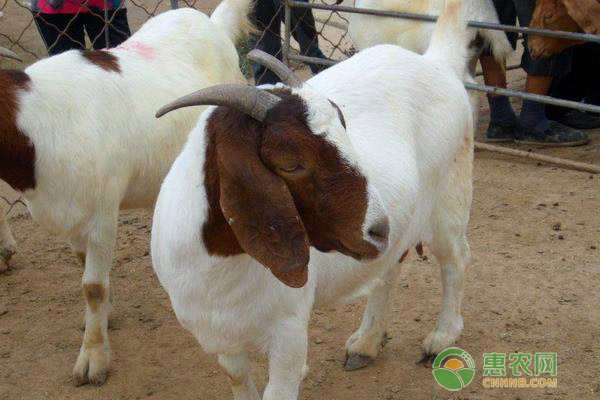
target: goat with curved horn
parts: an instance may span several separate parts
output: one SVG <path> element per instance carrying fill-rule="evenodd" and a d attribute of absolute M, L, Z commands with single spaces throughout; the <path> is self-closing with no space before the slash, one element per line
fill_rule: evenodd
<path fill-rule="evenodd" d="M 18 61 L 21 62 L 23 61 L 17 54 L 10 50 L 3 47 L 0 47 L 0 56 L 1 56 L 13 59 Z"/>
<path fill-rule="evenodd" d="M 261 50 L 254 49 L 247 54 L 247 58 L 252 61 L 265 66 L 278 76 L 284 83 L 291 87 L 300 87 L 303 85 L 303 81 L 281 61 L 275 57 Z"/>
<path fill-rule="evenodd" d="M 281 99 L 277 96 L 271 93 L 249 86 L 238 84 L 224 84 L 205 88 L 180 98 L 169 104 L 163 107 L 157 112 L 156 117 L 159 118 L 171 111 L 185 107 L 205 105 L 214 105 L 230 107 L 250 116 L 255 119 L 262 122 L 265 118 L 268 110 L 278 103 Z"/>

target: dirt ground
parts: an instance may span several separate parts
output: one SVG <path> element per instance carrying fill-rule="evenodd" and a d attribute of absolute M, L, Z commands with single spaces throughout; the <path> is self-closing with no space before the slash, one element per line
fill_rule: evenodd
<path fill-rule="evenodd" d="M 597 372 L 600 367 L 600 291 L 600 177 L 486 152 L 477 152 L 475 164 L 475 192 L 469 236 L 474 260 L 467 272 L 464 306 L 465 329 L 457 344 L 472 355 L 478 369 L 474 380 L 466 389 L 453 394 L 436 385 L 430 369 L 414 364 L 421 354 L 421 342 L 434 325 L 440 302 L 440 277 L 434 260 L 420 261 L 413 254 L 405 264 L 393 297 L 389 323 L 390 341 L 372 367 L 349 373 L 341 369 L 345 339 L 358 327 L 364 303 L 332 306 L 315 310 L 310 327 L 309 373 L 301 388 L 300 399 L 355 400 L 436 399 L 600 399 L 600 383 Z M 11 211 L 9 221 L 19 245 L 19 252 L 13 259 L 10 270 L 0 274 L 0 400 L 77 399 L 189 399 L 218 400 L 231 399 L 230 389 L 213 356 L 206 355 L 174 318 L 167 296 L 154 276 L 149 255 L 150 211 L 135 211 L 122 213 L 116 256 L 111 277 L 115 295 L 110 334 L 113 357 L 108 383 L 101 387 L 73 387 L 70 374 L 82 339 L 83 300 L 80 292 L 81 266 L 66 244 L 53 239 L 34 222 L 20 204 Z M 558 389 L 485 389 L 482 385 L 483 353 L 558 352 Z M 572 149 L 537 149 L 540 153 L 600 164 L 600 131 L 596 131 L 590 145 Z M 20 11 L 0 22 L 0 32 L 17 32 L 28 17 Z M 266 384 L 266 361 L 258 354 L 254 359 L 254 375 L 260 389 Z M 511 87 L 523 87 L 523 73 L 510 73 Z M 0 193 L 12 201 L 19 196 L 3 185 Z M 488 110 L 482 106 L 481 131 L 487 126 Z M 29 45 L 35 47 L 36 37 L 28 31 Z"/>

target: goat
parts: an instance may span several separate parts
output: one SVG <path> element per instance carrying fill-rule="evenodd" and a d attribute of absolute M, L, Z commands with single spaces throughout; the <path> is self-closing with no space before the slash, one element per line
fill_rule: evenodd
<path fill-rule="evenodd" d="M 426 51 L 434 31 L 434 23 L 405 19 L 391 18 L 354 13 L 350 15 L 348 33 L 355 46 L 360 50 L 379 44 L 396 44 L 413 51 L 422 54 Z M 513 50 L 504 32 L 494 30 L 474 29 L 470 30 L 471 38 L 469 45 L 471 51 L 469 56 L 471 60 L 470 73 L 474 74 L 478 57 L 485 48 L 489 47 L 495 59 L 503 66 L 507 57 Z M 389 11 L 406 12 L 431 15 L 440 15 L 445 4 L 443 0 L 356 0 L 355 7 Z M 474 21 L 499 23 L 498 16 L 491 0 L 464 0 L 464 6 L 468 17 Z"/>
<path fill-rule="evenodd" d="M 600 0 L 538 0 L 535 8 L 530 27 L 534 28 L 593 34 L 600 34 Z M 529 35 L 528 40 L 528 47 L 533 57 L 540 58 L 548 58 L 573 45 L 581 44 L 581 41 L 566 39 Z"/>
<path fill-rule="evenodd" d="M 85 266 L 82 283 L 86 305 L 84 338 L 73 372 L 74 384 L 102 384 L 107 378 L 110 356 L 107 322 L 111 306 L 109 296 L 109 277 L 116 239 L 119 208 L 153 207 L 162 181 L 196 121 L 200 110 L 188 110 L 158 122 L 153 116 L 155 111 L 168 98 L 178 97 L 188 92 L 188 86 L 205 87 L 220 83 L 241 83 L 246 82 L 239 68 L 239 58 L 233 41 L 250 27 L 247 17 L 251 0 L 223 0 L 210 18 L 198 11 L 187 8 L 166 12 L 151 19 L 127 41 L 117 48 L 104 51 L 70 51 L 37 62 L 23 71 L 0 71 L 0 178 L 22 193 L 33 219 L 60 238 L 68 240 Z"/>
<path fill-rule="evenodd" d="M 227 85 L 201 90 L 162 108 L 157 117 L 180 107 L 211 104 L 220 106 L 205 110 L 163 183 L 155 208 L 151 242 L 153 266 L 182 326 L 192 333 L 206 352 L 218 355 L 218 362 L 230 379 L 235 400 L 255 400 L 260 397 L 249 373 L 249 351 L 259 350 L 268 353 L 270 378 L 262 399 L 297 399 L 300 383 L 306 373 L 308 322 L 313 305 L 351 298 L 370 290 L 368 304 L 359 329 L 347 340 L 345 368 L 349 370 L 365 367 L 376 358 L 386 339 L 386 312 L 389 295 L 400 269 L 399 262 L 408 249 L 423 241 L 441 263 L 443 290 L 442 308 L 435 328 L 425 339 L 424 350 L 427 360 L 452 344 L 464 329 L 461 313 L 464 271 L 470 257 L 466 234 L 472 195 L 473 117 L 470 100 L 462 82 L 466 67 L 468 36 L 460 0 L 448 0 L 424 57 L 391 44 L 369 48 L 311 78 L 299 87 L 295 78 L 288 85 L 265 85 L 257 88 Z M 272 61 L 269 67 L 278 73 L 282 66 Z"/>

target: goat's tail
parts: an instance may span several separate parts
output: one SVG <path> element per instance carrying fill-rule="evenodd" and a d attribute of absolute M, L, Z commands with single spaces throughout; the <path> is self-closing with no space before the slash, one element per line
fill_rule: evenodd
<path fill-rule="evenodd" d="M 224 31 L 233 43 L 237 43 L 243 36 L 247 35 L 254 30 L 248 16 L 254 4 L 254 0 L 222 0 L 210 17 L 212 22 L 217 26 Z"/>
<path fill-rule="evenodd" d="M 490 49 L 493 56 L 501 65 L 504 65 L 509 55 L 514 51 L 505 32 L 497 30 L 483 29 L 478 29 L 476 33 L 484 39 L 484 47 Z M 476 21 L 499 23 L 499 18 L 492 0 L 479 1 L 466 3 L 469 17 Z"/>
<path fill-rule="evenodd" d="M 466 70 L 469 54 L 468 48 L 470 41 L 470 35 L 467 29 L 467 23 L 462 0 L 446 0 L 444 9 L 437 22 L 429 47 L 425 54 L 425 57 L 441 60 L 455 71 L 458 77 L 462 79 Z"/>

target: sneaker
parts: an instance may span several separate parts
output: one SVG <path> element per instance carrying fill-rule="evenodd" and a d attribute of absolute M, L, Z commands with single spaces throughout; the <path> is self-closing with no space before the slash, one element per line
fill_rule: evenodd
<path fill-rule="evenodd" d="M 600 128 L 600 114 L 590 113 L 574 110 L 569 110 L 560 117 L 555 119 L 555 121 L 572 128 L 579 129 L 595 129 Z"/>
<path fill-rule="evenodd" d="M 486 134 L 485 141 L 490 143 L 507 142 L 511 142 L 515 140 L 515 131 L 517 127 L 516 125 L 510 126 L 504 126 L 500 125 L 490 122 Z"/>
<path fill-rule="evenodd" d="M 515 142 L 521 144 L 529 145 L 556 146 L 556 147 L 563 146 L 577 146 L 587 144 L 590 140 L 587 134 L 578 130 L 569 127 L 561 124 L 555 121 L 550 121 L 549 128 L 544 131 L 535 130 L 519 127 L 516 131 L 516 137 Z"/>

